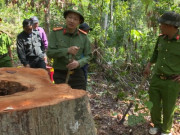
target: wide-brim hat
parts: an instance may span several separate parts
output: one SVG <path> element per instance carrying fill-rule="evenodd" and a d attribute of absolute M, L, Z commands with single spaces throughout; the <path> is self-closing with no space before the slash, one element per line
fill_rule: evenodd
<path fill-rule="evenodd" d="M 180 27 L 180 14 L 170 11 L 166 12 L 158 19 L 159 24 L 160 23 L 162 23 L 174 26 L 179 27 Z"/>
<path fill-rule="evenodd" d="M 69 10 L 64 11 L 64 18 L 66 18 L 66 16 L 70 13 L 75 13 L 79 15 L 80 17 L 80 23 L 81 25 L 84 21 L 84 18 L 81 12 L 77 10 L 71 9 L 67 9 Z"/>

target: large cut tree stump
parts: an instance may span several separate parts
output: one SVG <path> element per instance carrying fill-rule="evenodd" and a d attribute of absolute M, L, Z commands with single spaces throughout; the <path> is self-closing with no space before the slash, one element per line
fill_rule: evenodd
<path fill-rule="evenodd" d="M 52 84 L 46 71 L 42 69 L 22 68 L 0 68 L 0 135 L 96 135 L 94 123 L 92 117 L 90 110 L 88 98 L 86 92 L 82 90 L 77 90 L 71 89 L 68 85 L 64 84 L 60 84 L 58 85 Z"/>

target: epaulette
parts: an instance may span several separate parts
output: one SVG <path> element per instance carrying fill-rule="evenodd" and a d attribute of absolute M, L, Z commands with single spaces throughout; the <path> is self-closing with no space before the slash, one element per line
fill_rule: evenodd
<path fill-rule="evenodd" d="M 79 29 L 80 32 L 86 35 L 87 35 L 87 32 L 83 31 L 84 30 Z"/>
<path fill-rule="evenodd" d="M 52 31 L 58 31 L 63 29 L 63 27 L 56 27 L 52 29 L 54 30 Z"/>

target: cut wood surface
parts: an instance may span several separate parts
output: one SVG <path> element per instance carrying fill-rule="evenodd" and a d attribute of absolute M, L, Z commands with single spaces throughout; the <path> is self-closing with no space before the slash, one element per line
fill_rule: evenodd
<path fill-rule="evenodd" d="M 87 93 L 83 90 L 76 90 L 72 89 L 66 84 L 52 84 L 46 71 L 42 69 L 22 68 L 0 68 L 0 116 L 1 122 L 0 131 L 0 135 L 96 135 L 94 123 L 91 115 Z"/>

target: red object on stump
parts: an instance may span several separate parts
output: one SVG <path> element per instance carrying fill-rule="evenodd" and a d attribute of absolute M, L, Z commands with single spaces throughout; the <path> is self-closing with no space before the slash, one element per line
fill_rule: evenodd
<path fill-rule="evenodd" d="M 50 77 L 51 80 L 54 84 L 53 74 L 54 76 L 54 68 L 50 66 L 46 66 L 46 68 Z"/>

